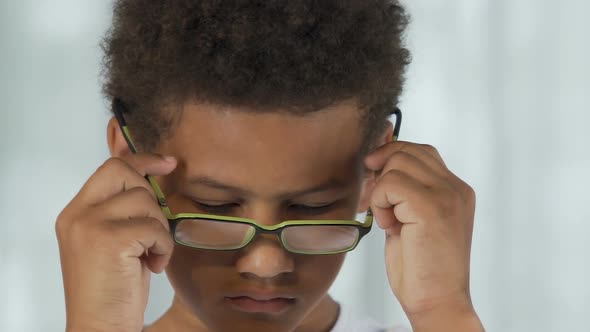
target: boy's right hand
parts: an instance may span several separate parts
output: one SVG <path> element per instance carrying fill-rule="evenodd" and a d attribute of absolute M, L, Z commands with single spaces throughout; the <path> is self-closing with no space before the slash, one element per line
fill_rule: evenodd
<path fill-rule="evenodd" d="M 57 218 L 56 231 L 59 244 L 64 285 L 67 319 L 67 331 L 141 331 L 147 302 L 150 279 L 150 272 L 159 273 L 163 271 L 172 254 L 174 243 L 170 235 L 168 222 L 158 204 L 153 190 L 144 175 L 167 175 L 177 166 L 174 158 L 166 159 L 156 155 L 139 153 L 124 159 L 116 158 L 108 159 L 90 178 Z"/>

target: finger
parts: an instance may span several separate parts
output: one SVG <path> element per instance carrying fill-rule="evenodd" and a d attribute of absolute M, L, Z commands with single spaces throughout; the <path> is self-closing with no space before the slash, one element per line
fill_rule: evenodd
<path fill-rule="evenodd" d="M 130 244 L 123 249 L 122 254 L 133 258 L 143 258 L 148 264 L 148 268 L 155 273 L 160 273 L 168 263 L 173 252 L 174 244 L 172 237 L 166 228 L 164 228 L 159 220 L 154 218 L 135 218 L 131 219 L 110 222 L 111 231 L 118 240 Z"/>
<path fill-rule="evenodd" d="M 386 160 L 382 168 L 378 170 L 378 174 L 382 174 L 393 169 L 398 169 L 410 174 L 427 185 L 434 187 L 444 187 L 449 188 L 456 192 L 461 193 L 465 191 L 462 189 L 469 186 L 447 168 L 435 148 L 429 145 L 424 145 L 412 143 L 408 143 L 405 148 L 399 151 L 394 151 Z M 369 162 L 374 162 L 374 160 L 369 160 Z"/>
<path fill-rule="evenodd" d="M 440 163 L 446 167 L 446 163 L 444 161 L 438 150 L 434 146 L 427 144 L 416 144 L 418 145 L 416 146 L 429 155 Z"/>
<path fill-rule="evenodd" d="M 176 166 L 176 160 L 169 161 L 154 155 L 137 155 L 138 158 L 129 158 L 131 164 L 125 160 L 118 158 L 110 158 L 101 166 L 97 170 L 84 185 L 74 200 L 83 202 L 88 205 L 96 204 L 106 200 L 110 197 L 116 194 L 135 187 L 141 187 L 147 190 L 156 198 L 155 194 L 149 183 L 143 176 L 147 174 L 156 175 L 164 175 L 170 173 Z"/>
<path fill-rule="evenodd" d="M 411 204 L 421 206 L 428 195 L 429 187 L 425 185 L 410 175 L 400 170 L 391 170 L 383 174 L 373 189 L 370 200 L 371 207 L 376 217 L 378 225 L 383 229 L 387 229 L 395 226 L 396 222 L 404 224 L 415 223 L 419 222 L 419 218 L 414 211 L 420 211 L 412 208 Z"/>
<path fill-rule="evenodd" d="M 144 187 L 135 187 L 131 189 L 120 193 L 93 207 L 91 214 L 95 213 L 100 216 L 99 218 L 103 220 L 124 220 L 136 218 L 153 218 L 159 220 L 166 230 L 169 230 L 169 224 L 167 219 L 163 213 L 160 207 L 154 199 L 152 194 Z"/>
<path fill-rule="evenodd" d="M 171 171 L 170 167 L 174 164 L 173 170 L 176 164 L 176 159 L 171 156 L 162 156 L 157 154 L 147 153 L 135 153 L 121 158 L 126 162 L 142 176 L 148 175 L 166 175 Z"/>
<path fill-rule="evenodd" d="M 373 208 L 372 211 L 375 219 L 380 228 L 384 229 L 387 237 L 394 235 L 400 235 L 401 231 L 402 223 L 398 220 L 396 216 L 393 208 Z"/>
<path fill-rule="evenodd" d="M 427 145 L 422 145 L 414 143 L 401 141 L 395 141 L 386 144 L 380 147 L 368 155 L 365 159 L 365 164 L 367 168 L 374 171 L 378 171 L 382 169 L 390 156 L 396 152 L 403 151 L 409 153 L 422 160 L 427 164 L 434 169 L 447 170 L 446 165 L 434 147 Z"/>
<path fill-rule="evenodd" d="M 164 271 L 169 262 L 170 258 L 170 255 L 166 256 L 157 254 L 151 254 L 145 258 L 146 264 L 147 262 L 147 267 L 154 273 L 158 274 Z"/>
<path fill-rule="evenodd" d="M 403 151 L 396 151 L 387 160 L 379 174 L 385 174 L 392 170 L 398 170 L 410 174 L 418 180 L 424 183 L 432 186 L 437 185 L 441 185 L 448 176 L 448 171 L 439 167 L 433 169 L 433 168 L 422 159 L 409 152 Z"/>

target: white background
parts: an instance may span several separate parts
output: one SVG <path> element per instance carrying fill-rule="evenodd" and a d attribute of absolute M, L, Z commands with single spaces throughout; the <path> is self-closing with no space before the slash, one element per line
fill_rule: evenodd
<path fill-rule="evenodd" d="M 401 139 L 436 145 L 451 169 L 476 189 L 478 200 L 472 259 L 472 293 L 475 306 L 489 331 L 590 331 L 590 174 L 590 37 L 590 2 L 582 0 L 543 1 L 535 0 L 406 0 L 413 19 L 407 39 L 414 56 L 401 106 L 405 116 Z M 100 51 L 97 44 L 110 22 L 110 2 L 89 0 L 17 1 L 0 0 L 0 274 L 0 331 L 64 331 L 64 302 L 54 224 L 55 217 L 107 155 L 105 130 L 109 112 L 99 92 Z M 382 233 L 374 232 L 349 258 L 332 291 L 344 303 L 388 323 L 403 322 L 405 318 L 388 287 L 383 266 Z M 155 279 L 147 319 L 154 320 L 170 303 L 170 290 L 162 276 Z"/>

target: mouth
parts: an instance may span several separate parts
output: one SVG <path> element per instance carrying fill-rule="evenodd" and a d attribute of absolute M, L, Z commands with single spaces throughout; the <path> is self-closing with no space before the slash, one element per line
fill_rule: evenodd
<path fill-rule="evenodd" d="M 245 313 L 260 313 L 278 315 L 283 313 L 293 306 L 296 302 L 295 297 L 284 294 L 279 294 L 256 292 L 245 292 L 247 293 L 235 294 L 224 297 L 224 302 L 232 308 Z"/>

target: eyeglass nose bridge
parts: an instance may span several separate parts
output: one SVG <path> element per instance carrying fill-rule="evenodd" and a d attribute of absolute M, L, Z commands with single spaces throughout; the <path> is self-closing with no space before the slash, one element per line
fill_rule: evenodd
<path fill-rule="evenodd" d="M 275 234 L 283 250 L 292 254 L 312 254 L 312 252 L 303 252 L 291 249 L 290 250 L 283 237 L 283 231 L 291 227 L 299 227 L 296 225 L 288 225 L 282 226 L 276 229 L 266 229 L 257 224 L 253 224 L 255 231 L 251 238 L 241 247 L 239 249 L 245 248 L 255 241 L 259 234 Z M 337 250 L 333 252 L 329 251 L 325 251 L 319 250 L 313 253 L 315 255 L 335 253 L 346 252 L 354 249 L 358 244 L 363 237 L 370 231 L 370 227 L 368 228 L 364 228 L 354 227 L 358 230 L 358 234 L 355 241 L 353 246 L 344 250 Z M 371 217 L 373 212 L 369 211 L 369 213 Z"/>
<path fill-rule="evenodd" d="M 286 227 L 282 227 L 275 229 L 267 229 L 260 226 L 256 224 L 252 224 L 255 230 L 253 235 L 251 237 L 240 249 L 242 249 L 248 246 L 254 242 L 260 235 L 265 234 L 269 234 L 276 235 L 276 238 L 281 246 L 283 250 L 288 251 L 286 252 L 291 252 L 287 247 L 283 239 L 282 234 Z"/>
<path fill-rule="evenodd" d="M 295 254 L 316 255 L 341 253 L 353 250 L 364 236 L 369 233 L 372 223 L 372 214 L 369 210 L 367 214 L 368 219 L 365 220 L 365 224 L 369 223 L 368 227 L 360 227 L 357 225 L 353 225 L 347 224 L 347 226 L 353 226 L 358 230 L 358 234 L 353 246 L 345 249 L 332 251 L 310 251 L 294 249 L 290 249 L 283 236 L 283 232 L 288 228 L 301 226 L 297 224 L 281 224 L 269 226 L 264 226 L 249 222 L 245 222 L 253 228 L 253 234 L 238 247 L 234 247 L 230 249 L 222 249 L 204 248 L 183 243 L 178 240 L 175 235 L 177 226 L 182 220 L 188 219 L 192 219 L 195 217 L 185 217 L 170 219 L 169 218 L 170 232 L 176 243 L 187 246 L 197 248 L 218 251 L 227 251 L 240 250 L 245 248 L 249 245 L 261 234 L 275 234 L 279 243 L 284 251 Z M 330 225 L 337 226 L 341 224 L 329 223 L 325 225 Z M 310 225 L 309 223 L 304 223 L 300 225 L 305 226 Z M 218 222 L 223 220 L 214 220 Z M 318 226 L 314 224 L 310 224 L 313 226 Z M 223 222 L 228 222 L 224 220 Z"/>

